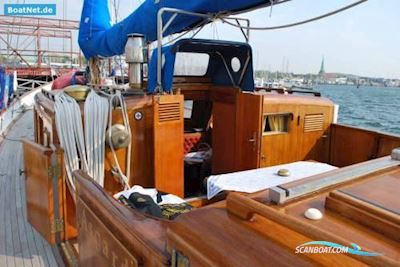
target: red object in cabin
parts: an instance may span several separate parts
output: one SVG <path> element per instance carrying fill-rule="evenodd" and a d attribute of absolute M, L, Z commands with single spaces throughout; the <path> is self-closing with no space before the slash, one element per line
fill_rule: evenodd
<path fill-rule="evenodd" d="M 185 155 L 190 152 L 196 151 L 202 137 L 201 133 L 185 133 L 184 136 L 184 155 Z"/>
<path fill-rule="evenodd" d="M 86 80 L 83 74 L 83 72 L 77 70 L 73 70 L 68 73 L 61 76 L 54 80 L 53 84 L 51 89 L 54 90 L 62 89 L 68 86 L 77 84 L 84 85 L 86 84 Z"/>

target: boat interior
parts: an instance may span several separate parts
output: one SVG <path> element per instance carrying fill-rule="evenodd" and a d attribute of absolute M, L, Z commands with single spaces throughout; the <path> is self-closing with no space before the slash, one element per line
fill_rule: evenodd
<path fill-rule="evenodd" d="M 24 140 L 24 152 L 28 214 L 28 220 L 49 243 L 62 244 L 64 259 L 71 265 L 78 259 L 80 266 L 190 266 L 224 266 L 262 266 L 266 257 L 270 263 L 290 265 L 325 264 L 335 262 L 395 266 L 400 261 L 400 230 L 398 201 L 400 170 L 397 156 L 390 156 L 393 150 L 400 145 L 400 137 L 374 131 L 337 124 L 337 105 L 313 91 L 289 92 L 254 87 L 251 48 L 245 44 L 198 41 L 184 41 L 175 47 L 175 54 L 195 53 L 206 57 L 205 67 L 194 69 L 192 73 L 170 75 L 170 90 L 163 93 L 140 90 L 123 94 L 131 137 L 129 150 L 126 143 L 115 149 L 106 144 L 104 156 L 104 184 L 100 185 L 83 167 L 73 172 L 73 179 L 69 179 L 57 128 L 55 104 L 58 92 L 41 92 L 36 96 L 34 110 L 34 140 Z M 303 179 L 249 193 L 238 190 L 223 190 L 211 198 L 206 194 L 211 177 L 251 170 L 262 170 L 294 163 L 302 163 L 300 172 L 311 172 L 314 164 L 326 164 L 332 167 L 329 172 L 307 174 Z M 173 219 L 156 217 L 131 207 L 114 196 L 127 188 L 116 170 L 116 163 L 125 174 L 129 169 L 128 186 L 138 185 L 182 198 L 191 208 Z M 348 241 L 350 235 L 357 244 L 368 244 L 369 251 L 382 251 L 383 257 L 361 257 L 342 254 L 335 258 L 331 255 L 295 254 L 291 252 L 299 243 L 327 239 L 341 243 Z M 319 222 L 307 221 L 302 214 L 307 207 L 320 208 L 326 216 Z M 125 124 L 121 103 L 114 103 L 111 111 L 113 124 Z M 240 177 L 241 183 L 252 182 L 244 172 Z M 85 101 L 78 101 L 81 113 L 85 113 Z M 246 249 L 246 253 L 239 255 L 236 249 Z M 360 219 L 361 212 L 371 220 Z M 93 89 L 100 95 L 101 88 Z M 149 77 L 147 84 L 153 83 Z"/>

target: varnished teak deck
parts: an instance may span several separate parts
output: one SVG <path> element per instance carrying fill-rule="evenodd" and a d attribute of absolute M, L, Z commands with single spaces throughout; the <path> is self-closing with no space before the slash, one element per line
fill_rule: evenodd
<path fill-rule="evenodd" d="M 33 138 L 33 116 L 31 110 L 23 115 L 15 124 L 7 135 L 7 138 L 0 145 L 0 266 L 22 266 L 26 267 L 47 266 L 63 266 L 56 248 L 49 245 L 32 226 L 28 223 L 26 213 L 25 190 L 24 175 L 20 173 L 20 169 L 23 169 L 23 161 L 22 146 L 21 142 L 15 141 L 24 138 Z"/>

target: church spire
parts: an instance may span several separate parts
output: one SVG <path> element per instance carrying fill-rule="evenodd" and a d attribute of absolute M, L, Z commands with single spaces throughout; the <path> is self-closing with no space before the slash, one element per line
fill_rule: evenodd
<path fill-rule="evenodd" d="M 324 57 L 322 58 L 321 67 L 319 73 L 319 75 L 324 75 L 325 74 L 324 63 Z"/>

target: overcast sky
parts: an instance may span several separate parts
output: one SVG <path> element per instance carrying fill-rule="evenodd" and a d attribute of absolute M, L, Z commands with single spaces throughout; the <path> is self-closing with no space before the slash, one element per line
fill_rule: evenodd
<path fill-rule="evenodd" d="M 400 0 L 369 0 L 368 2 L 337 15 L 312 23 L 288 29 L 269 31 L 252 31 L 251 36 L 251 44 L 253 48 L 255 69 L 282 70 L 283 65 L 292 72 L 299 73 L 318 73 L 323 55 L 325 59 L 325 72 L 338 72 L 377 77 L 400 78 Z M 349 0 L 293 0 L 289 3 L 273 7 L 271 18 L 269 8 L 243 15 L 251 19 L 252 26 L 267 26 L 279 25 L 298 21 L 325 13 L 353 2 Z M 67 19 L 79 19 L 83 0 L 64 0 L 64 5 L 61 0 L 49 0 L 31 1 L 25 0 L 26 3 L 32 2 L 57 3 L 57 17 L 63 17 L 63 4 Z M 221 39 L 234 40 L 243 40 L 237 29 L 223 25 L 217 24 L 208 26 L 198 36 L 204 38 L 212 37 Z M 119 0 L 120 4 L 119 14 L 122 18 L 126 16 L 138 6 L 142 1 L 138 0 Z M 6 0 L 7 3 L 22 3 L 24 0 Z M 1 6 L 0 12 L 3 13 Z"/>

